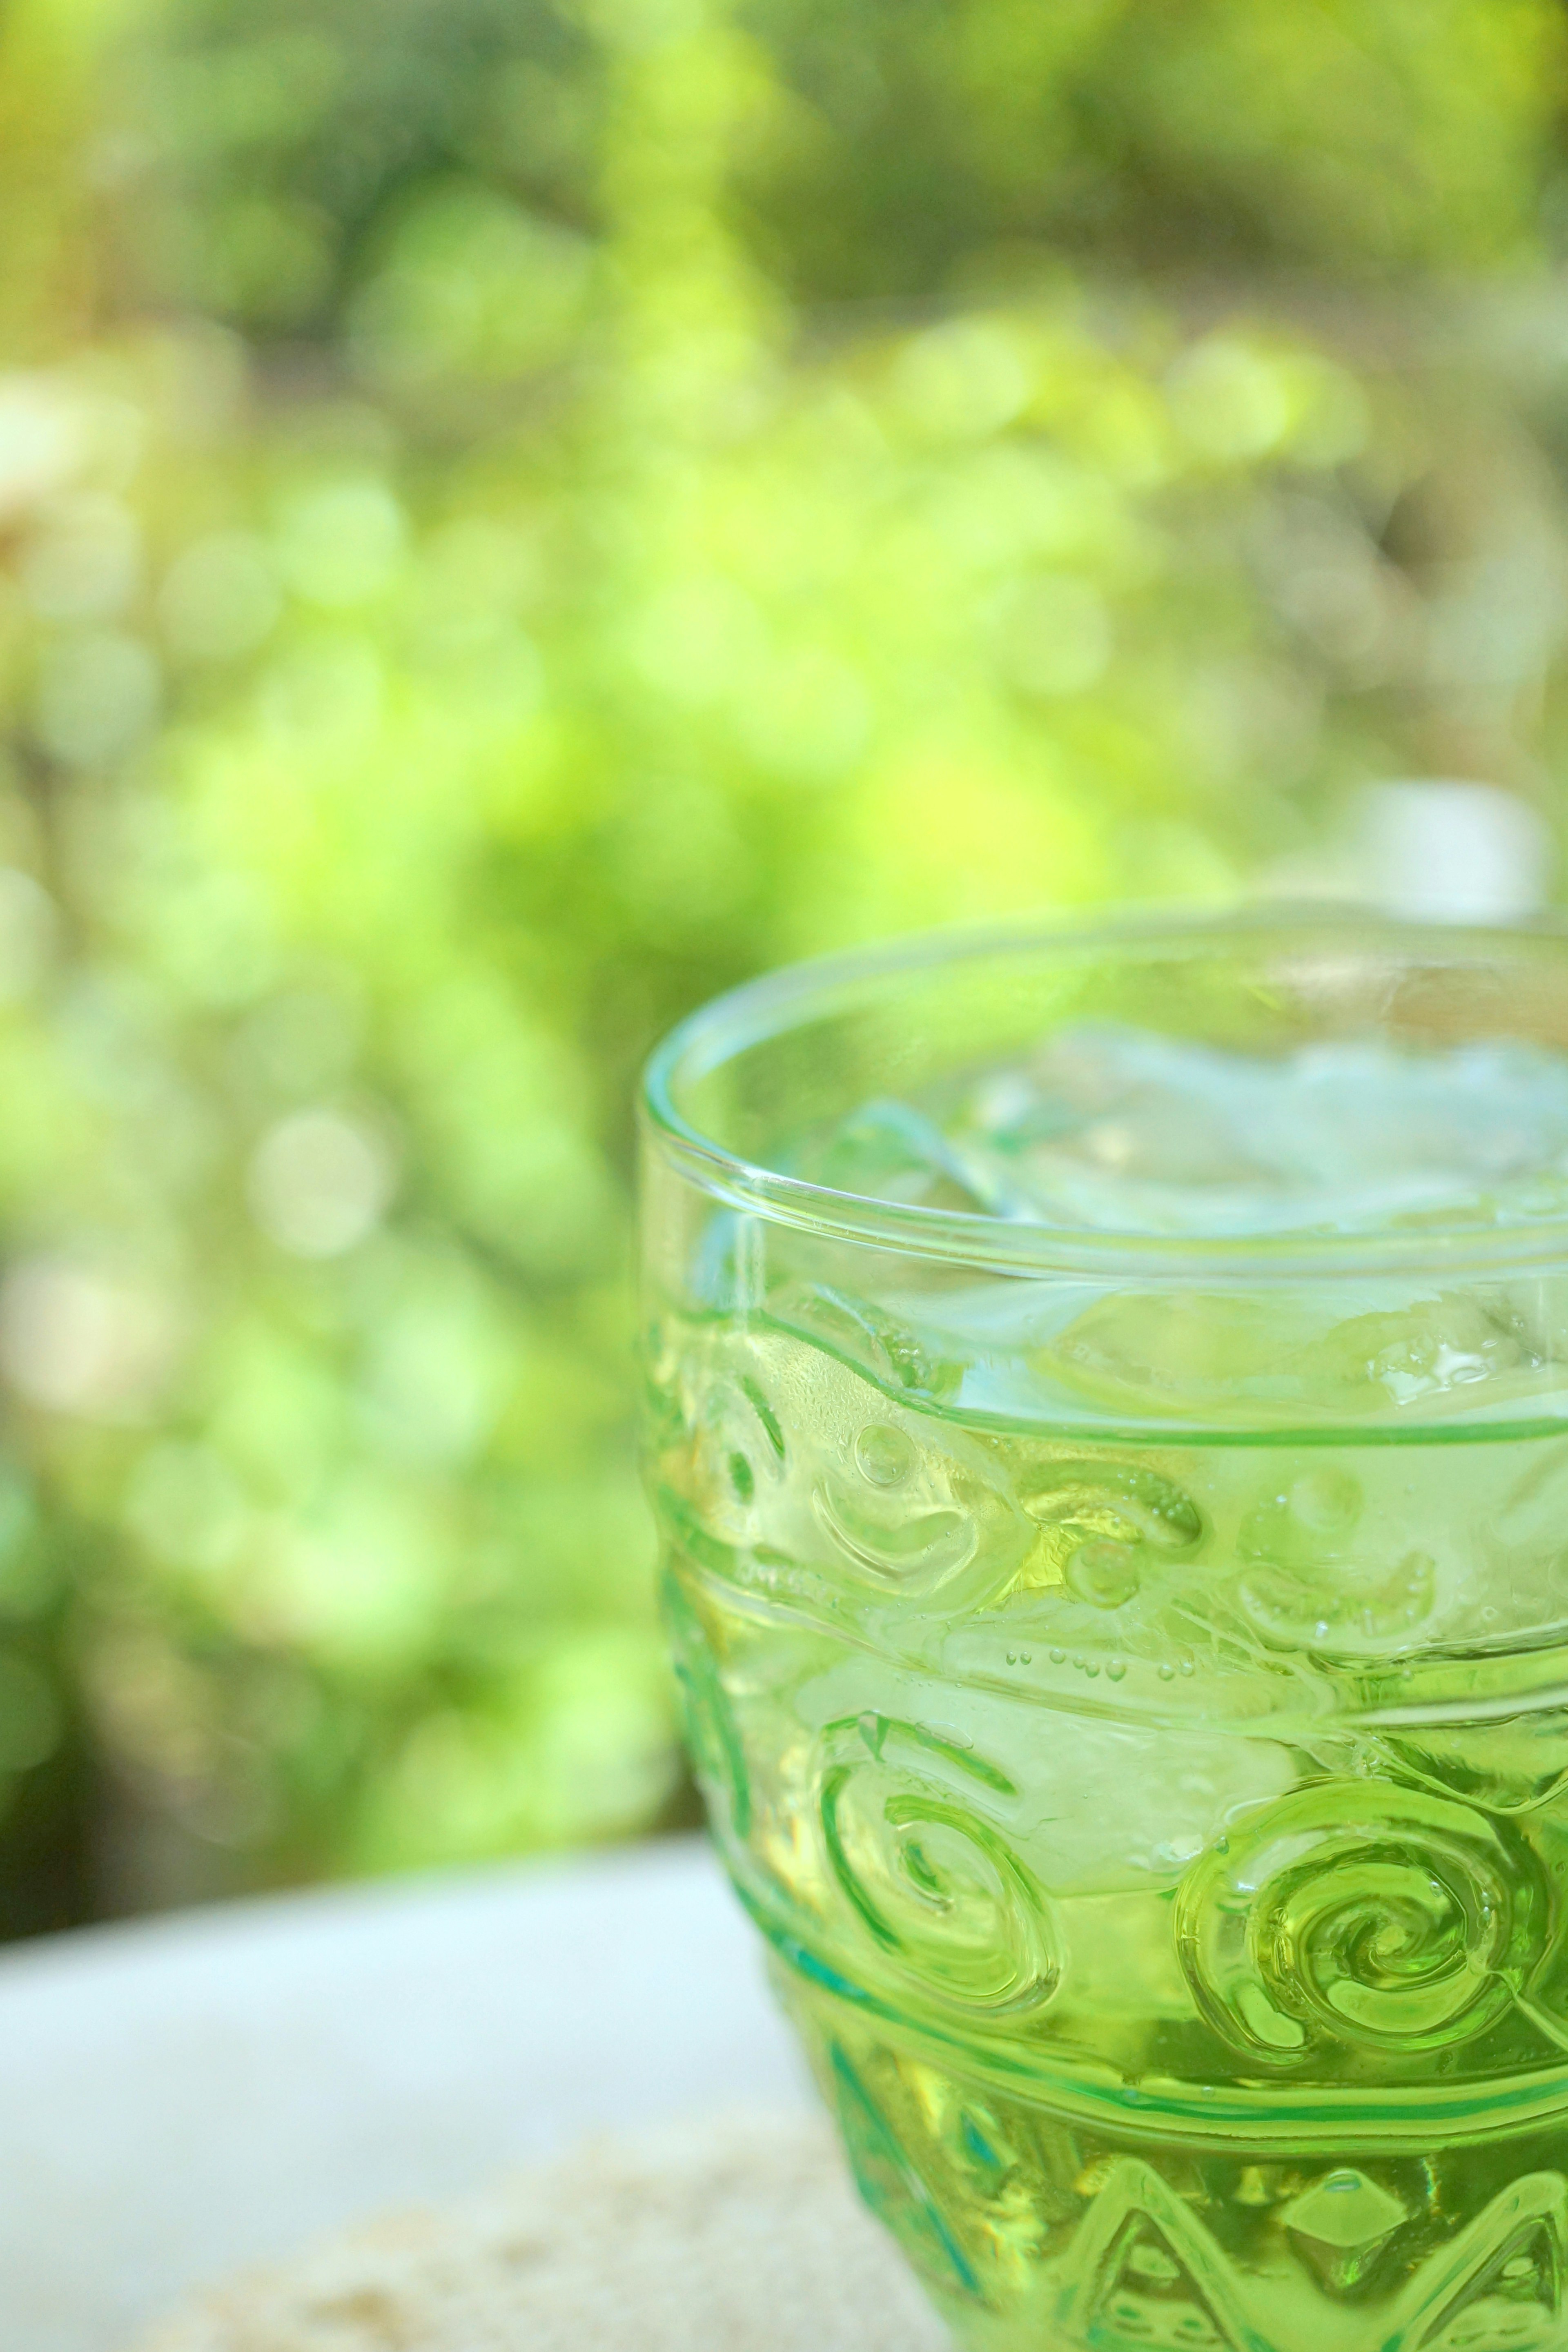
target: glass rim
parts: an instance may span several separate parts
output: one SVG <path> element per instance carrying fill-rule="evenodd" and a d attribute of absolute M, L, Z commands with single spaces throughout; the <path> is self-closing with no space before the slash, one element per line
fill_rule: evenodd
<path fill-rule="evenodd" d="M 644 1065 L 638 1106 L 644 1135 L 675 1171 L 731 1209 L 830 1238 L 984 1273 L 1092 1277 L 1131 1276 L 1174 1284 L 1395 1273 L 1504 1273 L 1568 1264 L 1568 1214 L 1489 1226 L 1433 1223 L 1370 1233 L 1302 1233 L 1179 1236 L 1016 1220 L 983 1213 L 895 1202 L 834 1189 L 752 1160 L 706 1134 L 679 1110 L 675 1091 L 683 1077 L 700 1077 L 811 1016 L 845 1005 L 868 982 L 1012 954 L 1083 957 L 1116 949 L 1177 951 L 1265 933 L 1304 941 L 1339 936 L 1353 945 L 1440 949 L 1450 961 L 1492 960 L 1528 942 L 1568 948 L 1568 919 L 1554 911 L 1494 923 L 1406 917 L 1354 902 L 1262 902 L 1215 909 L 1133 910 L 1090 920 L 1043 917 L 936 929 L 790 963 L 723 992 L 689 1013 L 666 1034 Z"/>

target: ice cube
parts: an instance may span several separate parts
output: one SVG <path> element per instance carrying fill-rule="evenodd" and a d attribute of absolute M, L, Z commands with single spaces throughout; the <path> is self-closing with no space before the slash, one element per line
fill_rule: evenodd
<path fill-rule="evenodd" d="M 803 1685 L 796 1704 L 802 1719 L 823 1738 L 833 1724 L 868 1718 L 877 1725 L 912 1727 L 910 1739 L 881 1736 L 862 1769 L 876 1769 L 887 1804 L 898 1808 L 902 1782 L 925 1784 L 1008 1845 L 1046 1894 L 1055 1896 L 1147 1893 L 1174 1885 L 1188 1864 L 1219 1835 L 1234 1808 L 1289 1788 L 1294 1772 L 1287 1749 L 1268 1739 L 1076 1714 L 1024 1696 L 1015 1699 L 856 1655 Z"/>
<path fill-rule="evenodd" d="M 1052 1034 L 1027 1060 L 950 1081 L 915 1104 L 878 1099 L 855 1111 L 801 1166 L 801 1173 L 853 1193 L 936 1207 L 954 1206 L 1065 1227 L 1178 1236 L 1363 1230 L 1432 1220 L 1489 1223 L 1561 1213 L 1568 1202 L 1568 1056 L 1525 1042 L 1492 1039 L 1415 1050 L 1380 1037 L 1320 1040 L 1275 1055 L 1246 1053 L 1107 1022 L 1077 1024 Z"/>
<path fill-rule="evenodd" d="M 1057 1393 L 1079 1397 L 1098 1412 L 1140 1419 L 1170 1412 L 1224 1423 L 1361 1420 L 1406 1408 L 1450 1413 L 1544 1391 L 1562 1377 L 1552 1360 L 1561 1343 L 1521 1317 L 1510 1296 L 1500 1290 L 1426 1290 L 1415 1278 L 1252 1292 L 1124 1286 L 1100 1295 L 1027 1356 L 1036 1376 Z"/>
<path fill-rule="evenodd" d="M 817 1184 L 860 1197 L 1005 1217 L 1027 1216 L 1030 1205 L 984 1154 L 970 1154 L 962 1143 L 949 1139 L 921 1110 L 897 1101 L 874 1098 L 855 1111 L 834 1130 L 820 1149 L 802 1155 L 798 1171 Z"/>

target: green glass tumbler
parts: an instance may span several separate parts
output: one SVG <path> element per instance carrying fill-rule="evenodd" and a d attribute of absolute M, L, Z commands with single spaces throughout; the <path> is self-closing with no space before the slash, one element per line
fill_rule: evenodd
<path fill-rule="evenodd" d="M 661 1534 L 663 1601 L 692 1759 L 718 1845 L 834 2112 L 859 2188 L 972 2352 L 1529 2352 L 1568 2344 L 1568 940 L 1554 932 L 1405 925 L 1342 910 L 940 939 L 778 974 L 696 1014 L 654 1056 L 644 1097 L 644 1347 L 648 1473 Z"/>

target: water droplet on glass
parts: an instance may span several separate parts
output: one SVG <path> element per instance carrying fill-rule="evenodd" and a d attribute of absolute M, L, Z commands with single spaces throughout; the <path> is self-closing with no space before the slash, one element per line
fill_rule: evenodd
<path fill-rule="evenodd" d="M 861 1429 L 855 1438 L 853 1450 L 856 1465 L 868 1482 L 880 1488 L 897 1487 L 908 1478 L 916 1460 L 913 1441 L 902 1431 L 891 1425 L 872 1423 Z"/>
<path fill-rule="evenodd" d="M 1135 1546 L 1107 1538 L 1080 1544 L 1067 1563 L 1065 1576 L 1068 1586 L 1078 1598 L 1096 1607 L 1110 1609 L 1121 1607 L 1137 1593 L 1140 1581 L 1138 1557 Z"/>

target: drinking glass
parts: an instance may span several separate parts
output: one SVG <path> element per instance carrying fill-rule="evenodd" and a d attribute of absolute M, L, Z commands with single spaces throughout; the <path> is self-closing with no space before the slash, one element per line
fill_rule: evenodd
<path fill-rule="evenodd" d="M 1466 930 L 1338 911 L 938 939 L 783 972 L 698 1013 L 654 1056 L 644 1097 L 647 1431 L 666 1614 L 691 1756 L 719 1847 L 836 2117 L 859 2188 L 972 2351 L 1517 2352 L 1568 2340 L 1568 940 L 1547 929 Z"/>

